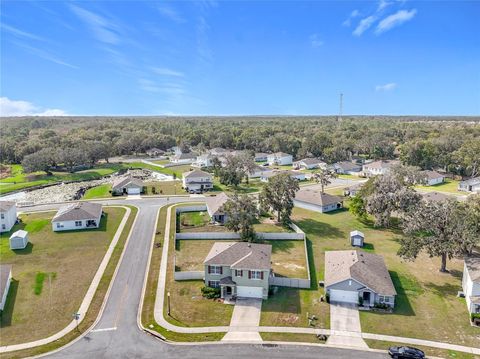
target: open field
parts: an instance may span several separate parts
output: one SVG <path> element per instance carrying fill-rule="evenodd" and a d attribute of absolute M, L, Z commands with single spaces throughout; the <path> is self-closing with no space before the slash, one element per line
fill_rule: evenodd
<path fill-rule="evenodd" d="M 0 235 L 0 255 L 3 263 L 12 264 L 13 279 L 4 311 L 1 319 L 2 345 L 19 343 L 43 338 L 53 334 L 64 328 L 71 320 L 71 316 L 78 308 L 125 212 L 122 208 L 104 207 L 106 215 L 102 220 L 100 228 L 85 230 L 60 232 L 56 233 L 52 231 L 50 221 L 54 212 L 21 215 L 22 222 L 14 227 L 12 231 L 22 228 L 29 231 L 30 241 L 26 249 L 14 251 L 9 249 L 9 233 Z M 109 286 L 107 282 L 102 284 Z"/>
<path fill-rule="evenodd" d="M 110 192 L 111 188 L 111 184 L 105 184 L 91 188 L 86 191 L 84 196 L 81 198 L 85 199 L 104 198 L 112 197 Z"/>
<path fill-rule="evenodd" d="M 186 191 L 182 187 L 182 181 L 159 181 L 157 182 L 145 182 L 146 191 L 145 195 L 173 195 L 186 194 Z"/>
<path fill-rule="evenodd" d="M 458 187 L 459 181 L 446 178 L 444 183 L 439 184 L 430 186 L 415 186 L 415 189 L 416 188 L 423 191 L 431 191 L 446 192 L 459 195 L 468 195 L 468 192 L 466 192 L 458 191 Z"/>
<path fill-rule="evenodd" d="M 242 194 L 254 193 L 261 191 L 262 187 L 265 184 L 258 179 L 254 179 L 250 180 L 248 184 L 246 182 L 242 182 L 238 187 L 227 186 L 220 183 L 217 178 L 214 178 L 214 183 L 213 192 L 224 192 L 228 194 L 231 194 L 235 192 Z"/>

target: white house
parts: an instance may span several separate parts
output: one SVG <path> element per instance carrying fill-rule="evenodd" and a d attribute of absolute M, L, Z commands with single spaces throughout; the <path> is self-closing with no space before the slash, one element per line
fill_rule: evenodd
<path fill-rule="evenodd" d="M 435 171 L 426 170 L 421 172 L 424 177 L 426 185 L 431 186 L 443 183 L 445 180 L 445 176 Z"/>
<path fill-rule="evenodd" d="M 230 153 L 230 151 L 224 148 L 219 147 L 215 147 L 210 150 L 209 153 L 214 156 L 224 156 Z"/>
<path fill-rule="evenodd" d="M 459 191 L 474 192 L 480 193 L 480 177 L 475 177 L 477 178 L 472 178 L 468 180 L 462 181 L 459 183 L 458 188 Z"/>
<path fill-rule="evenodd" d="M 0 201 L 0 233 L 9 232 L 17 221 L 16 203 L 12 201 Z"/>
<path fill-rule="evenodd" d="M 341 174 L 359 175 L 362 170 L 362 166 L 359 165 L 350 161 L 341 161 L 333 164 L 333 168 L 336 173 Z"/>
<path fill-rule="evenodd" d="M 267 182 L 273 177 L 282 174 L 289 174 L 289 176 L 298 180 L 299 181 L 304 181 L 306 178 L 305 173 L 297 171 L 281 170 L 272 170 L 270 171 L 264 171 L 261 175 L 260 180 L 263 182 Z"/>
<path fill-rule="evenodd" d="M 401 163 L 397 160 L 378 160 L 380 161 L 376 161 L 369 163 L 365 163 L 363 166 L 362 171 L 365 176 L 369 177 L 379 175 L 383 175 L 389 172 L 391 168 L 392 167 Z"/>
<path fill-rule="evenodd" d="M 274 171 L 270 168 L 262 166 L 258 166 L 258 165 L 254 167 L 248 172 L 248 178 L 261 178 L 263 174 L 270 172 L 272 172 Z"/>
<path fill-rule="evenodd" d="M 215 157 L 214 155 L 208 154 L 205 154 L 198 156 L 195 161 L 196 162 L 193 162 L 192 166 L 201 168 L 214 166 L 213 165 L 213 160 Z"/>
<path fill-rule="evenodd" d="M 183 173 L 183 187 L 186 191 L 191 192 L 200 192 L 207 191 L 213 188 L 213 179 L 211 174 L 207 172 L 199 170 L 195 170 Z"/>
<path fill-rule="evenodd" d="M 254 154 L 254 161 L 257 162 L 267 162 L 268 158 L 268 154 L 267 153 L 263 153 L 259 152 Z"/>
<path fill-rule="evenodd" d="M 28 237 L 28 232 L 24 230 L 18 230 L 11 235 L 9 239 L 10 247 L 10 249 L 15 250 L 22 249 L 26 248 L 27 245 L 29 240 Z"/>
<path fill-rule="evenodd" d="M 363 233 L 357 230 L 350 232 L 350 241 L 352 246 L 363 247 L 364 243 L 364 237 L 365 237 Z"/>
<path fill-rule="evenodd" d="M 343 192 L 344 196 L 348 196 L 353 197 L 357 195 L 360 191 L 364 184 L 363 182 L 361 183 L 357 183 L 345 188 Z"/>
<path fill-rule="evenodd" d="M 144 183 L 142 180 L 129 176 L 120 177 L 115 179 L 112 185 L 112 194 L 117 195 L 124 195 L 122 194 L 133 195 L 139 194 L 143 193 Z"/>
<path fill-rule="evenodd" d="M 191 164 L 196 161 L 197 155 L 194 153 L 190 152 L 188 153 L 184 153 L 178 154 L 172 157 L 170 161 L 173 163 L 180 164 Z"/>
<path fill-rule="evenodd" d="M 9 290 L 12 277 L 12 265 L 2 264 L 0 266 L 0 292 L 1 298 L 0 307 L 0 311 L 3 311 L 7 298 Z"/>
<path fill-rule="evenodd" d="M 66 205 L 60 208 L 52 220 L 52 231 L 78 230 L 80 229 L 99 228 L 102 214 L 102 205 L 98 203 L 88 202 L 78 202 Z"/>
<path fill-rule="evenodd" d="M 292 155 L 281 152 L 275 152 L 277 153 L 269 154 L 267 157 L 267 161 L 269 165 L 292 165 L 293 161 L 293 157 Z"/>
<path fill-rule="evenodd" d="M 296 169 L 311 169 L 322 168 L 326 169 L 327 165 L 325 162 L 318 158 L 306 158 L 301 160 L 300 160 L 293 163 L 293 167 Z"/>
<path fill-rule="evenodd" d="M 480 256 L 476 255 L 474 256 L 470 256 L 465 258 L 464 264 L 464 268 L 462 282 L 462 286 L 466 301 L 468 310 L 471 313 L 480 313 Z"/>
<path fill-rule="evenodd" d="M 321 193 L 321 191 L 308 189 L 309 188 L 302 188 L 296 193 L 294 201 L 294 205 L 297 207 L 319 212 L 322 213 L 333 211 L 339 209 L 343 207 L 343 202 L 341 198 L 337 196 L 331 195 L 327 193 Z"/>

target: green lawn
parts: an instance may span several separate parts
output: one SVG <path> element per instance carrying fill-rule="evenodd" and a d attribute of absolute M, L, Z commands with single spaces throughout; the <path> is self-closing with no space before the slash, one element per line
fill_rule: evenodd
<path fill-rule="evenodd" d="M 214 186 L 213 191 L 218 192 L 224 192 L 228 194 L 231 194 L 235 192 L 242 194 L 254 193 L 261 191 L 262 187 L 263 187 L 264 183 L 257 179 L 250 180 L 249 183 L 243 182 L 238 186 L 236 188 L 231 186 L 227 186 L 220 183 L 216 177 L 214 180 Z"/>
<path fill-rule="evenodd" d="M 210 222 L 210 218 L 208 214 L 209 213 L 205 211 L 203 212 L 188 212 L 180 213 L 179 216 L 180 224 L 181 228 L 197 227 L 201 227 L 205 226 Z"/>
<path fill-rule="evenodd" d="M 415 186 L 415 188 L 426 191 L 431 191 L 446 192 L 454 194 L 463 195 L 469 194 L 465 192 L 458 191 L 458 187 L 459 181 L 446 178 L 444 183 L 431 186 Z"/>
<path fill-rule="evenodd" d="M 292 333 L 278 333 L 264 332 L 260 332 L 261 337 L 265 341 L 291 342 L 313 343 L 316 344 L 324 344 L 325 342 L 319 340 L 316 336 L 312 334 Z"/>
<path fill-rule="evenodd" d="M 99 186 L 98 186 L 88 189 L 85 194 L 82 198 L 84 199 L 88 199 L 101 198 L 111 197 L 111 193 L 110 192 L 111 188 L 111 184 L 104 184 Z"/>
<path fill-rule="evenodd" d="M 71 320 L 71 316 L 78 308 L 125 212 L 122 208 L 104 207 L 106 216 L 102 218 L 101 225 L 98 229 L 58 232 L 52 232 L 50 221 L 55 212 L 25 214 L 20 216 L 22 222 L 14 226 L 11 232 L 0 235 L 0 251 L 1 263 L 12 264 L 13 279 L 5 308 L 2 314 L 0 325 L 1 329 L 2 345 L 15 344 L 47 337 L 64 328 Z M 29 230 L 30 243 L 24 250 L 9 250 L 9 234 L 19 229 Z"/>
<path fill-rule="evenodd" d="M 146 195 L 175 195 L 186 194 L 186 191 L 182 187 L 182 181 L 159 181 L 157 182 L 145 182 L 146 190 Z"/>

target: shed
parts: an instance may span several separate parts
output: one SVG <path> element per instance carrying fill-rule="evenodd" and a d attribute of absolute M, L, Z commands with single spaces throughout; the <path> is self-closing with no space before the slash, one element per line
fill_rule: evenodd
<path fill-rule="evenodd" d="M 351 244 L 352 246 L 363 247 L 364 245 L 364 234 L 361 232 L 357 230 L 350 232 L 350 238 Z"/>
<path fill-rule="evenodd" d="M 27 245 L 29 240 L 28 239 L 28 232 L 24 230 L 19 230 L 15 232 L 10 236 L 10 249 L 15 250 L 20 249 L 24 249 Z"/>

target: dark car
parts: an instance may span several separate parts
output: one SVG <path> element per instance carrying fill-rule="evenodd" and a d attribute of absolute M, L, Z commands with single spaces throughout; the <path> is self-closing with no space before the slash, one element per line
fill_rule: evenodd
<path fill-rule="evenodd" d="M 393 346 L 389 348 L 388 352 L 391 357 L 401 359 L 401 358 L 410 359 L 421 359 L 425 358 L 425 356 L 424 352 L 418 349 L 412 347 L 402 346 Z"/>

